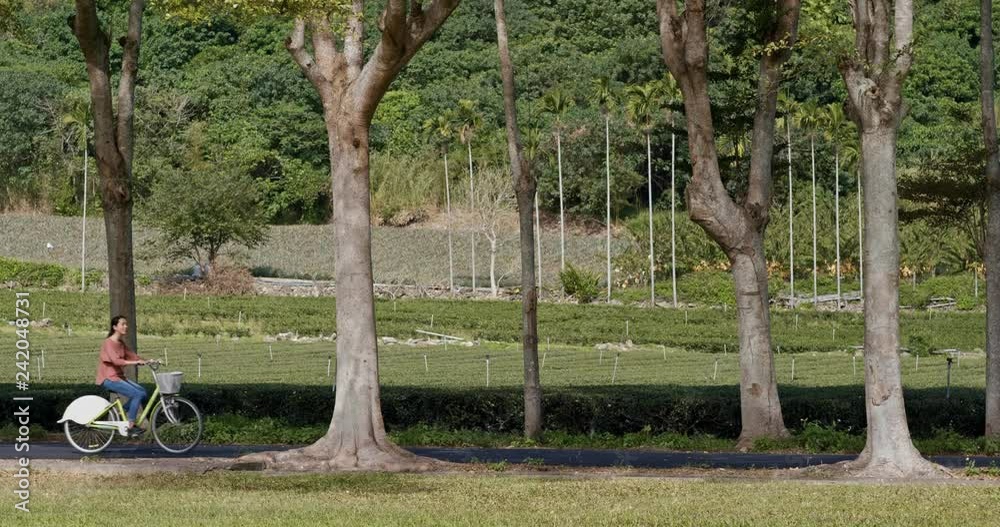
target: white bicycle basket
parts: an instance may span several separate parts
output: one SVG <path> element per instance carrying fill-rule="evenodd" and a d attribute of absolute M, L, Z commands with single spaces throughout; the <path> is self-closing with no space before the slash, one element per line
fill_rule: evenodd
<path fill-rule="evenodd" d="M 162 394 L 175 394 L 179 393 L 182 382 L 183 372 L 166 372 L 156 374 L 156 382 Z"/>

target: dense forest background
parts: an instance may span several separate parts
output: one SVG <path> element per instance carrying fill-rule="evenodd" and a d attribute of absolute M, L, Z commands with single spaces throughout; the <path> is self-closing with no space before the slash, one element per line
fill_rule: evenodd
<path fill-rule="evenodd" d="M 171 192 L 184 192 L 185 181 L 233 175 L 253 178 L 271 224 L 324 223 L 330 218 L 328 153 L 319 100 L 283 47 L 290 25 L 280 19 L 249 24 L 219 19 L 198 25 L 162 17 L 153 4 L 145 18 L 137 95 L 134 189 L 138 217 Z M 539 171 L 541 208 L 559 213 L 554 126 L 561 124 L 566 209 L 577 220 L 605 221 L 604 120 L 595 98 L 595 80 L 608 77 L 618 97 L 610 115 L 613 218 L 635 231 L 642 228 L 646 199 L 645 140 L 626 112 L 626 88 L 664 79 L 654 5 L 650 0 L 520 0 L 507 5 L 523 122 Z M 955 272 L 981 263 L 985 187 L 978 96 L 978 4 L 957 0 L 917 1 L 915 62 L 905 87 L 909 106 L 899 140 L 900 193 L 904 201 L 903 262 L 922 272 Z M 419 220 L 444 208 L 443 154 L 425 122 L 447 115 L 457 132 L 448 146 L 453 204 L 467 204 L 468 171 L 464 139 L 470 140 L 475 169 L 505 163 L 502 104 L 492 5 L 488 0 L 465 0 L 440 32 L 417 56 L 384 98 L 372 125 L 373 215 L 389 223 L 397 215 Z M 80 215 L 83 204 L 83 171 L 89 101 L 82 55 L 66 21 L 73 9 L 70 2 L 34 0 L 18 18 L 19 31 L 0 38 L 0 210 L 39 211 L 63 215 Z M 844 96 L 836 59 L 850 41 L 848 4 L 805 0 L 800 45 L 789 64 L 779 117 L 791 116 L 792 164 L 797 261 L 811 260 L 812 178 L 811 143 L 815 142 L 821 261 L 832 262 L 835 161 L 839 159 L 843 256 L 848 265 L 857 258 L 856 133 L 848 126 L 829 126 L 829 105 L 840 106 Z M 711 5 L 712 99 L 727 183 L 737 195 L 746 177 L 761 23 L 744 2 L 718 0 Z M 657 211 L 670 210 L 671 134 L 676 134 L 678 203 L 681 210 L 689 168 L 680 101 L 658 100 L 659 118 L 653 132 L 653 201 Z M 767 251 L 779 262 L 788 255 L 787 141 L 783 118 L 775 151 L 775 199 Z M 682 249 L 700 261 L 722 260 L 713 243 L 688 221 L 681 224 Z M 544 96 L 560 92 L 569 100 L 563 114 L 545 111 Z M 116 35 L 125 28 L 123 13 L 111 6 L 106 23 Z M 97 189 L 91 149 L 89 193 Z M 657 221 L 657 236 L 669 235 L 669 223 Z M 378 31 L 369 23 L 367 42 L 373 46 Z M 99 213 L 99 200 L 90 199 L 87 206 Z"/>

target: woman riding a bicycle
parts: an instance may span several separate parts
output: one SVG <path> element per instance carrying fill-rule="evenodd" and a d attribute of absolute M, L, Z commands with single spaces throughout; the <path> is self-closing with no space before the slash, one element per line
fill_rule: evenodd
<path fill-rule="evenodd" d="M 144 365 L 149 361 L 134 353 L 124 342 L 128 329 L 128 324 L 126 318 L 122 316 L 116 316 L 111 319 L 111 327 L 107 338 L 102 342 L 96 375 L 96 384 L 101 386 L 128 399 L 127 414 L 130 437 L 141 435 L 145 430 L 134 425 L 139 411 L 148 397 L 147 391 L 141 386 L 135 382 L 127 379 L 122 368 L 131 365 Z"/>

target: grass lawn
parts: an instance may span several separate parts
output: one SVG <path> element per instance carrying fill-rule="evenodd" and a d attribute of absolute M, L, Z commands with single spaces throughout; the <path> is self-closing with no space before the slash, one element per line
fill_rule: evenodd
<path fill-rule="evenodd" d="M 186 526 L 301 525 L 744 525 L 792 526 L 797 525 L 995 525 L 1000 490 L 997 486 L 847 484 L 761 481 L 686 481 L 637 478 L 566 479 L 484 474 L 466 475 L 410 475 L 268 476 L 244 473 L 221 473 L 202 476 L 172 475 L 100 477 L 41 473 L 33 475 L 31 514 L 4 513 L 0 525 L 100 526 L 128 521 L 140 525 Z"/>

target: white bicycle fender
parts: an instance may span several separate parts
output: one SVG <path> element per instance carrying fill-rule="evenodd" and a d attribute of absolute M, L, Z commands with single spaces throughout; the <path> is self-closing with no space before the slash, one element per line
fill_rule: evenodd
<path fill-rule="evenodd" d="M 65 410 L 62 418 L 57 423 L 62 423 L 66 421 L 71 420 L 79 424 L 86 424 L 98 417 L 104 409 L 108 407 L 111 403 L 102 397 L 94 395 L 88 395 L 77 398 Z"/>

